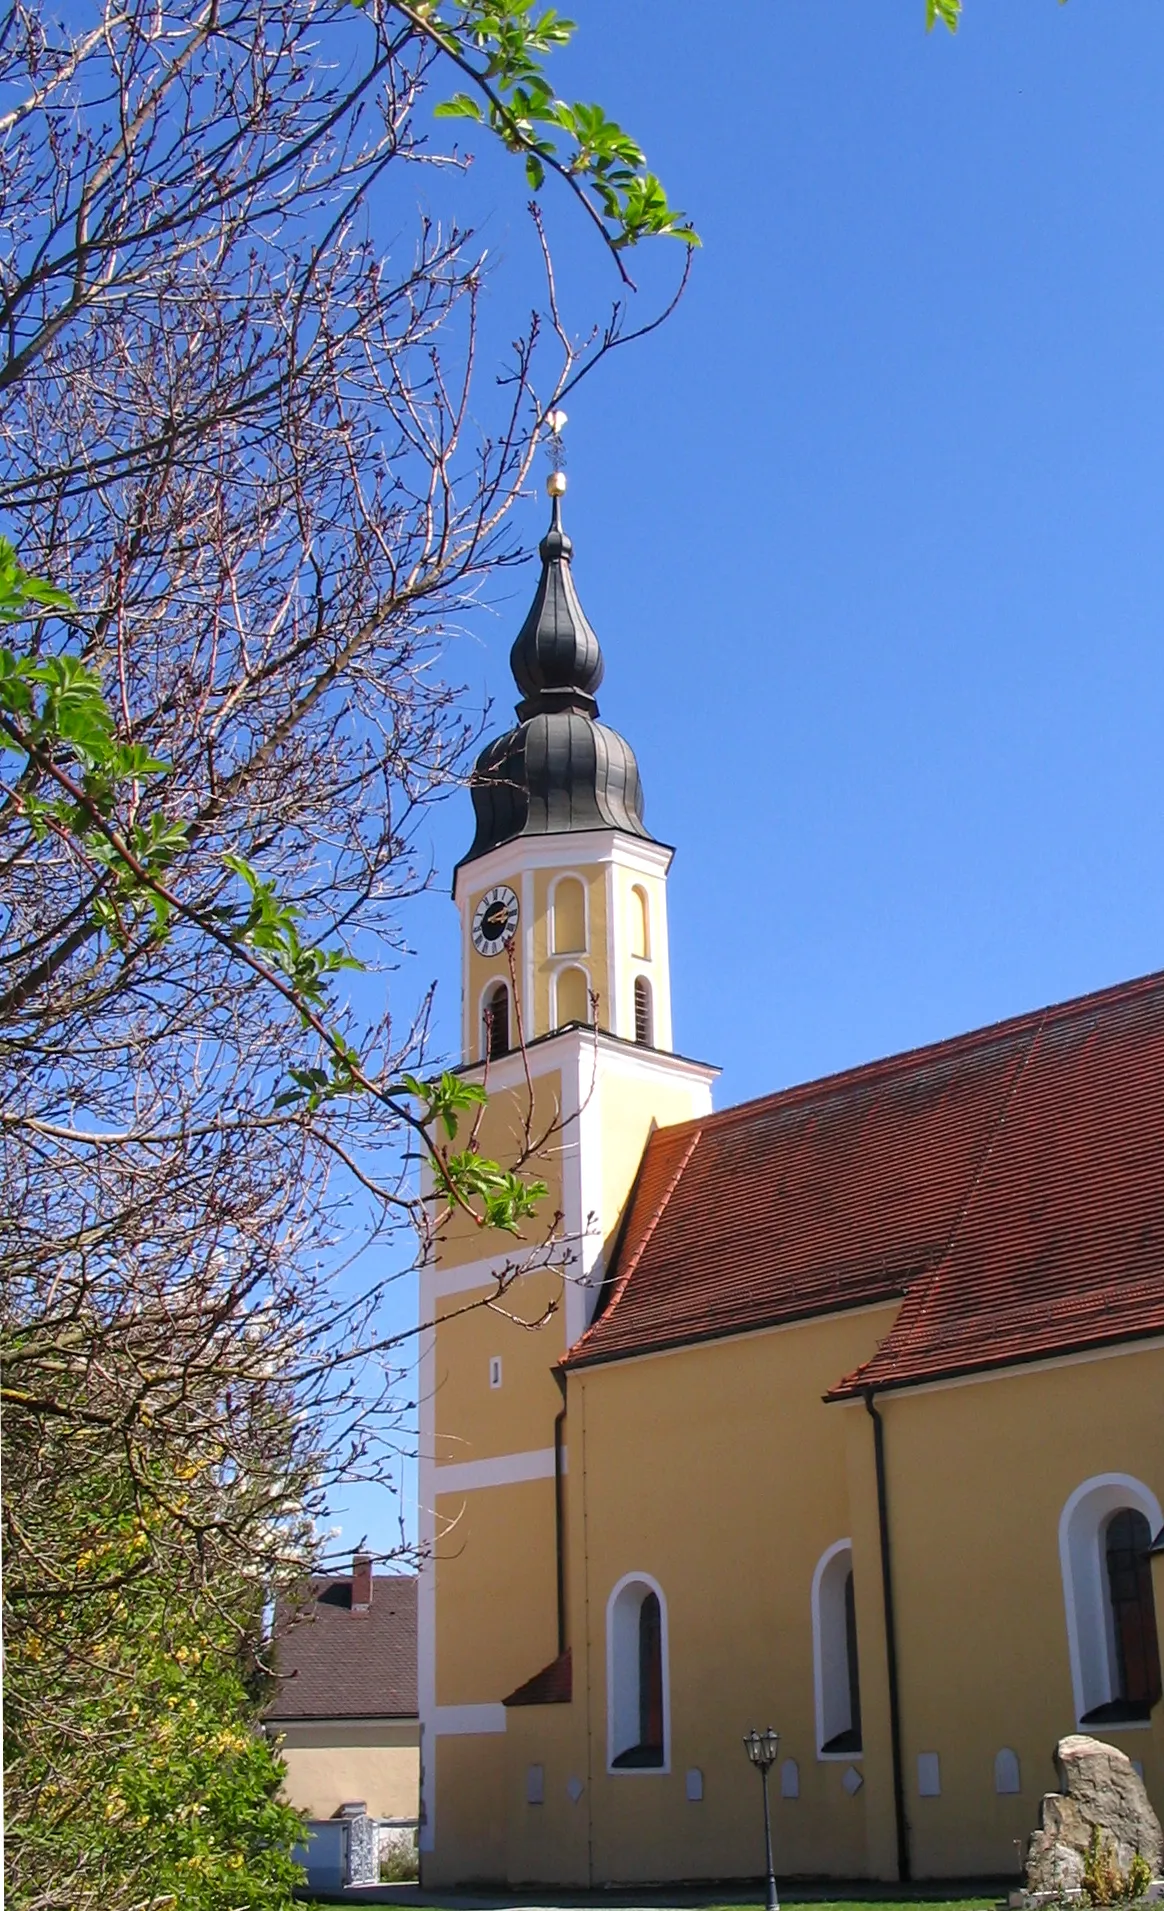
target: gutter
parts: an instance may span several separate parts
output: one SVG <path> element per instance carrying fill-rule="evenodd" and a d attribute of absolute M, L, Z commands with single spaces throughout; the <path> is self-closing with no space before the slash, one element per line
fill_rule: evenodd
<path fill-rule="evenodd" d="M 556 1367 L 552 1370 L 562 1393 L 562 1405 L 554 1421 L 554 1483 L 556 1592 L 557 1608 L 557 1651 L 560 1658 L 567 1651 L 567 1624 L 565 1568 L 565 1508 L 564 1449 L 566 1413 L 566 1374 Z"/>
<path fill-rule="evenodd" d="M 899 1882 L 910 1883 L 912 1872 L 908 1822 L 906 1812 L 903 1769 L 900 1700 L 891 1547 L 889 1530 L 883 1419 L 875 1404 L 874 1390 L 868 1387 L 864 1394 L 865 1407 L 873 1422 L 876 1485 L 890 1719 L 892 1769 L 898 1874 Z"/>

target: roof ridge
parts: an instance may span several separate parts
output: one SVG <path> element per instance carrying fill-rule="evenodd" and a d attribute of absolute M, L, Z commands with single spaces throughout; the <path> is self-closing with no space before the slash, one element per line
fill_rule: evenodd
<path fill-rule="evenodd" d="M 848 1374 L 825 1397 L 827 1401 L 848 1393 L 860 1385 L 862 1374 L 886 1354 L 897 1337 L 907 1340 L 921 1321 L 937 1290 L 943 1266 L 948 1262 L 964 1223 L 973 1205 L 1002 1130 L 1045 1027 L 1050 1011 L 1042 1011 L 1026 1048 L 1017 1060 L 1003 1094 L 999 1108 L 965 1192 L 951 1223 L 945 1242 L 933 1263 L 915 1289 L 907 1291 L 903 1304 L 886 1338 L 869 1358 Z"/>
<path fill-rule="evenodd" d="M 668 1126 L 668 1131 L 729 1127 L 736 1121 L 751 1118 L 762 1108 L 799 1105 L 803 1101 L 864 1082 L 891 1077 L 927 1057 L 955 1056 L 975 1047 L 1018 1034 L 1030 1026 L 1036 1034 L 1052 1021 L 1067 1020 L 1122 999 L 1164 988 L 1164 969 L 1037 1008 L 943 1038 L 860 1063 L 735 1104 L 721 1110 Z"/>

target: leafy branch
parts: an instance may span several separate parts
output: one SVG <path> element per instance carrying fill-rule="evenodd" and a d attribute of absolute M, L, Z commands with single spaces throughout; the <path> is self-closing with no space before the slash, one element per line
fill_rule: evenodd
<path fill-rule="evenodd" d="M 461 1118 L 484 1102 L 486 1091 L 447 1072 L 430 1082 L 411 1075 L 386 1087 L 368 1075 L 358 1052 L 329 1021 L 328 978 L 363 965 L 344 949 L 318 947 L 301 934 L 301 912 L 238 853 L 224 852 L 220 867 L 243 885 L 244 906 L 192 904 L 175 885 L 170 874 L 190 840 L 189 824 L 155 810 L 139 821 L 141 787 L 170 773 L 170 765 L 142 745 L 121 740 L 97 671 L 68 651 L 42 655 L 36 642 L 26 654 L 0 645 L 0 748 L 24 760 L 2 798 L 40 842 L 52 835 L 81 860 L 96 880 L 89 906 L 92 926 L 127 954 L 143 931 L 155 943 L 164 943 L 178 920 L 187 923 L 278 994 L 322 1044 L 326 1063 L 289 1070 L 289 1087 L 275 1099 L 275 1107 L 315 1115 L 328 1103 L 370 1095 L 419 1138 L 430 1163 L 439 1199 L 469 1215 L 479 1227 L 517 1234 L 547 1192 L 544 1181 L 514 1174 L 469 1146 L 453 1150 Z M 8 625 L 76 611 L 69 595 L 23 569 L 9 540 L 0 538 L 0 622 Z"/>
<path fill-rule="evenodd" d="M 537 193 L 552 172 L 569 186 L 615 256 L 622 278 L 630 283 L 621 254 L 648 237 L 675 237 L 694 247 L 700 240 L 688 216 L 675 209 L 637 142 L 597 104 L 558 98 L 544 70 L 547 55 L 571 41 L 576 24 L 551 10 L 535 12 L 532 0 L 390 0 L 418 36 L 449 60 L 467 80 L 472 91 L 459 91 L 435 107 L 437 117 L 464 119 L 487 126 L 509 152 L 523 157 L 528 184 Z"/>

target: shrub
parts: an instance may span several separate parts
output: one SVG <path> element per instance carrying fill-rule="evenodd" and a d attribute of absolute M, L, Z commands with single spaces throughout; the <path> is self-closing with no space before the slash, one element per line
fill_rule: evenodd
<path fill-rule="evenodd" d="M 417 1841 L 415 1832 L 403 1829 L 387 1832 L 381 1836 L 379 1859 L 380 1878 L 383 1883 L 417 1882 L 419 1871 Z"/>

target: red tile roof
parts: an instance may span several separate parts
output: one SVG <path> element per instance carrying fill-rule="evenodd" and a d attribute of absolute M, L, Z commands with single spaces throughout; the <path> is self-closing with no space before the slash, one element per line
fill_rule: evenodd
<path fill-rule="evenodd" d="M 893 1330 L 868 1364 L 838 1383 L 835 1398 L 1164 1332 L 1164 975 L 1157 975 L 657 1133 L 648 1144 L 600 1312 L 565 1360 L 572 1368 L 905 1296 Z"/>
<path fill-rule="evenodd" d="M 351 1611 L 351 1575 L 312 1577 L 299 1601 L 278 1601 L 275 1616 L 275 1666 L 277 1690 L 265 1716 L 272 1722 L 317 1718 L 413 1718 L 417 1716 L 417 1582 L 414 1576 L 373 1575 L 371 1606 L 364 1612 Z"/>
<path fill-rule="evenodd" d="M 572 1698 L 572 1660 L 570 1648 L 521 1685 L 502 1701 L 508 1707 L 561 1703 L 570 1703 Z"/>

